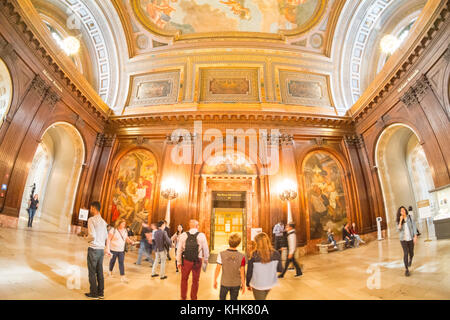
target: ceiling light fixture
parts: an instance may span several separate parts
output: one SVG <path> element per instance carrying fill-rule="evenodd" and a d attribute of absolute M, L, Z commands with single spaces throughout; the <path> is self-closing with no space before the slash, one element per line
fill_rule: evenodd
<path fill-rule="evenodd" d="M 400 45 L 401 41 L 396 37 L 392 35 L 385 35 L 381 40 L 380 45 L 383 52 L 383 53 L 388 54 L 392 54 L 397 50 Z"/>
<path fill-rule="evenodd" d="M 61 46 L 65 53 L 70 56 L 75 54 L 78 53 L 78 52 L 80 48 L 80 41 L 76 38 L 72 36 L 70 36 L 66 38 L 61 42 Z"/>

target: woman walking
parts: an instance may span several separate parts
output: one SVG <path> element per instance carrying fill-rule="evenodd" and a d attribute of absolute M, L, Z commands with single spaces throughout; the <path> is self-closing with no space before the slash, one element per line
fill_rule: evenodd
<path fill-rule="evenodd" d="M 177 254 L 178 243 L 179 241 L 179 237 L 184 231 L 182 224 L 178 225 L 176 233 L 171 237 L 171 240 L 175 248 L 175 258 Z M 178 265 L 176 259 L 175 260 L 176 270 L 177 274 L 179 272 Z"/>
<path fill-rule="evenodd" d="M 273 249 L 269 238 L 266 233 L 260 233 L 255 236 L 256 250 L 253 252 L 248 264 L 246 283 L 248 290 L 253 292 L 255 300 L 266 300 L 267 296 L 270 291 L 277 283 L 277 273 L 282 272 L 282 267 L 281 256 L 279 252 Z"/>
<path fill-rule="evenodd" d="M 32 228 L 33 220 L 36 212 L 39 206 L 39 201 L 38 196 L 39 195 L 35 194 L 34 195 L 28 202 L 29 207 L 28 210 L 29 216 L 28 223 L 28 227 L 31 228 Z"/>
<path fill-rule="evenodd" d="M 398 209 L 396 222 L 397 220 L 399 235 L 400 240 L 404 255 L 405 276 L 410 276 L 409 267 L 411 267 L 414 254 L 414 246 L 417 240 L 418 231 L 415 223 L 412 218 L 408 213 L 407 209 L 403 206 Z"/>
<path fill-rule="evenodd" d="M 111 229 L 108 236 L 107 243 L 107 253 L 110 257 L 112 255 L 109 266 L 109 270 L 108 275 L 111 276 L 117 258 L 119 262 L 119 268 L 121 277 L 121 281 L 126 283 L 129 281 L 125 276 L 124 260 L 125 256 L 125 244 L 127 243 L 134 244 L 128 237 L 128 233 L 126 227 L 126 220 L 121 219 L 116 223 L 116 227 Z"/>

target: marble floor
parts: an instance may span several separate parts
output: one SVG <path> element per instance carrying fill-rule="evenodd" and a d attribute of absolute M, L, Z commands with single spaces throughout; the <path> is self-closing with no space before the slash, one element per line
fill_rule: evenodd
<path fill-rule="evenodd" d="M 304 274 L 301 278 L 293 278 L 295 271 L 290 271 L 269 294 L 270 299 L 450 299 L 450 240 L 443 240 L 427 242 L 420 241 L 416 247 L 416 254 L 413 264 L 411 277 L 405 277 L 401 260 L 402 252 L 398 240 L 375 241 L 354 249 L 326 254 L 306 256 L 300 259 Z M 86 241 L 78 236 L 69 234 L 9 229 L 0 229 L 0 299 L 84 299 L 84 292 L 88 291 L 86 260 Z M 112 277 L 105 280 L 105 299 L 157 299 L 172 300 L 179 299 L 179 290 L 180 274 L 175 273 L 175 267 L 173 259 L 168 266 L 168 280 L 152 279 L 148 262 L 143 262 L 142 266 L 133 265 L 138 252 L 132 251 L 126 256 L 126 271 L 129 283 L 121 283 L 117 265 Z M 209 265 L 206 272 L 201 274 L 199 299 L 218 299 L 218 290 L 213 289 L 212 284 L 215 265 Z M 251 292 L 246 292 L 240 299 L 253 299 Z M 105 258 L 104 265 L 106 271 L 109 260 Z"/>

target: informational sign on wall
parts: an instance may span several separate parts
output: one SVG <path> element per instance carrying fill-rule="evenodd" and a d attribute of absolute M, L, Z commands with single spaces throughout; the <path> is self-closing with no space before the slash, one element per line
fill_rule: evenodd
<path fill-rule="evenodd" d="M 427 200 L 422 200 L 417 202 L 417 204 L 419 216 L 420 219 L 426 219 L 432 217 L 432 213 L 429 199 L 425 199 Z"/>
<path fill-rule="evenodd" d="M 80 209 L 79 215 L 78 219 L 81 221 L 87 221 L 88 219 L 89 214 L 89 210 L 85 209 Z"/>
<path fill-rule="evenodd" d="M 254 241 L 255 236 L 260 233 L 262 233 L 262 228 L 251 228 L 251 240 Z"/>

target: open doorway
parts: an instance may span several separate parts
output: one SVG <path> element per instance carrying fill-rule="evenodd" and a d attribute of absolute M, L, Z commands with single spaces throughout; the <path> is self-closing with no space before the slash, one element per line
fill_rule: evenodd
<path fill-rule="evenodd" d="M 413 210 L 413 218 L 417 222 L 420 232 L 426 236 L 427 229 L 430 238 L 434 238 L 435 234 L 433 222 L 433 217 L 436 213 L 436 204 L 435 194 L 428 192 L 434 189 L 434 185 L 429 165 L 423 148 L 416 133 L 408 126 L 401 124 L 394 124 L 385 129 L 378 140 L 376 148 L 376 162 L 383 193 L 384 202 L 385 204 L 387 229 L 388 237 L 397 238 L 398 234 L 396 226 L 396 219 L 397 209 L 401 206 L 407 207 L 412 206 Z M 426 218 L 422 217 L 418 211 L 418 203 L 429 202 L 431 216 Z"/>
<path fill-rule="evenodd" d="M 84 143 L 77 129 L 68 123 L 55 123 L 45 131 L 35 153 L 29 172 L 22 199 L 19 220 L 19 228 L 27 228 L 29 216 L 27 210 L 29 201 L 32 193 L 37 195 L 39 200 L 39 205 L 34 217 L 32 228 L 42 231 L 65 232 L 70 232 L 73 209 L 79 181 L 85 156 Z"/>
<path fill-rule="evenodd" d="M 245 210 L 246 206 L 246 192 L 232 191 L 212 191 L 213 200 L 211 222 L 211 226 L 212 252 L 219 252 L 225 250 L 229 247 L 228 242 L 229 236 L 234 233 L 240 234 L 242 240 L 238 250 L 244 251 L 246 247 L 246 226 L 245 228 L 246 214 Z"/>

